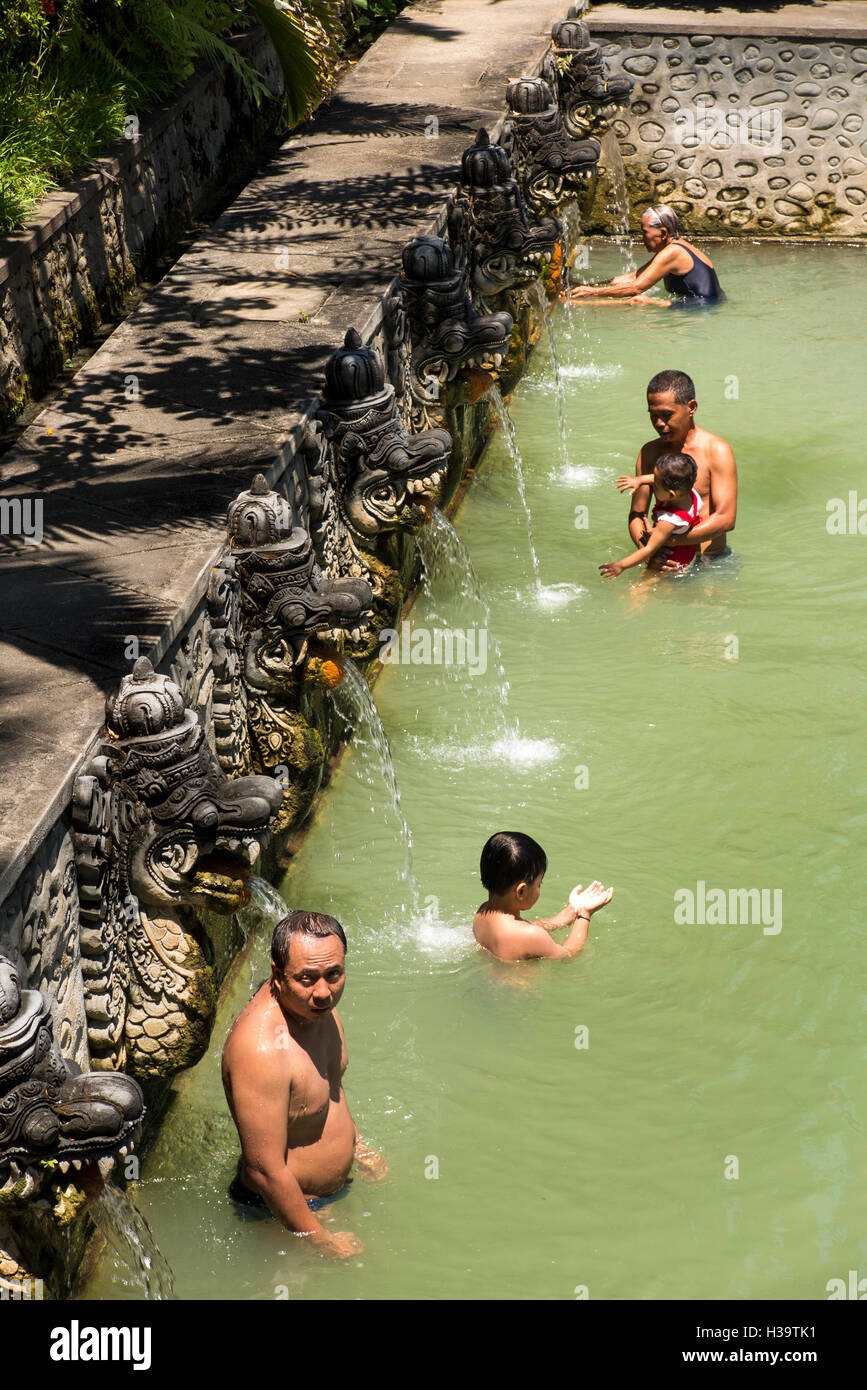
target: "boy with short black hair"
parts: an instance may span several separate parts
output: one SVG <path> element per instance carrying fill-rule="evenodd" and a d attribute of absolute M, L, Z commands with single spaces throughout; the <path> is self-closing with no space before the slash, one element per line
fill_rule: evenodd
<path fill-rule="evenodd" d="M 668 453 L 660 456 L 655 465 L 653 476 L 653 489 L 656 500 L 652 513 L 653 527 L 644 545 L 622 560 L 599 565 L 604 577 L 616 577 L 625 569 L 647 562 L 660 550 L 668 548 L 668 560 L 678 565 L 683 572 L 692 564 L 698 549 L 697 545 L 671 544 L 675 539 L 685 537 L 691 529 L 701 523 L 701 499 L 694 486 L 697 475 L 697 465 L 692 456 L 684 453 Z"/>
<path fill-rule="evenodd" d="M 502 961 L 511 962 L 540 958 L 566 959 L 576 956 L 585 943 L 590 915 L 611 900 L 613 888 L 606 889 L 597 881 L 584 891 L 579 884 L 570 895 L 568 904 L 555 918 L 526 922 L 521 917 L 521 912 L 532 908 L 538 900 L 547 863 L 545 852 L 537 842 L 520 832 L 498 832 L 487 841 L 482 851 L 480 866 L 481 878 L 489 896 L 476 913 L 473 924 L 473 934 L 478 944 Z M 570 925 L 572 929 L 563 945 L 553 942 L 550 933 Z"/>

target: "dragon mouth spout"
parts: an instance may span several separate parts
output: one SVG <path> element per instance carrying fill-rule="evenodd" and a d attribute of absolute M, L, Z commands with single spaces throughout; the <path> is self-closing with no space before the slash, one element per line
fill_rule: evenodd
<path fill-rule="evenodd" d="M 201 855 L 198 859 L 189 890 L 191 896 L 202 906 L 221 915 L 228 915 L 237 911 L 250 901 L 249 883 L 252 865 L 239 851 L 241 845 L 227 837 L 208 853 Z"/>
<path fill-rule="evenodd" d="M 7 958 L 0 955 L 0 1197 L 21 1200 L 35 1195 L 46 1180 L 56 1183 L 72 1171 L 86 1185 L 100 1180 L 96 1167 L 126 1156 L 140 1137 L 144 1106 L 141 1089 L 131 1077 L 115 1072 L 82 1073 L 75 1064 L 60 1057 L 54 1041 L 49 1000 L 38 991 L 21 989 L 17 967 Z"/>

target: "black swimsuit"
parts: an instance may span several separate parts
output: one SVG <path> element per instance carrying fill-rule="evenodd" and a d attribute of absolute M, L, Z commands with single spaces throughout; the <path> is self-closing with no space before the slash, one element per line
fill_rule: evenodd
<path fill-rule="evenodd" d="M 691 269 L 684 275 L 669 273 L 664 278 L 664 285 L 668 292 L 682 297 L 684 302 L 706 304 L 719 302 L 725 299 L 715 271 L 712 267 L 699 259 L 688 247 L 684 246 L 693 261 Z"/>

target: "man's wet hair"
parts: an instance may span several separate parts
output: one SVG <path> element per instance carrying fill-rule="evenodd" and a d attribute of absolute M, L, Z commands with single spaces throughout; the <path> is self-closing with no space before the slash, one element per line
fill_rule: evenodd
<path fill-rule="evenodd" d="M 693 457 L 685 453 L 673 452 L 661 455 L 657 460 L 654 471 L 661 485 L 668 490 L 682 493 L 693 487 L 697 476 L 697 464 Z"/>
<path fill-rule="evenodd" d="M 480 862 L 480 874 L 482 883 L 489 893 L 502 894 L 522 881 L 531 882 L 547 869 L 547 857 L 540 845 L 530 837 L 520 832 L 498 832 L 489 838 L 482 850 Z"/>
<path fill-rule="evenodd" d="M 684 372 L 671 369 L 657 373 L 650 381 L 647 388 L 647 395 L 658 394 L 664 394 L 670 391 L 674 393 L 674 399 L 677 404 L 688 404 L 690 400 L 696 399 L 696 390 L 693 380 Z"/>
<path fill-rule="evenodd" d="M 299 933 L 319 938 L 323 938 L 333 935 L 339 939 L 346 952 L 347 944 L 344 929 L 338 921 L 327 914 L 302 910 L 295 910 L 290 912 L 277 923 L 272 939 L 271 958 L 281 975 L 285 974 L 289 959 L 292 938 Z"/>

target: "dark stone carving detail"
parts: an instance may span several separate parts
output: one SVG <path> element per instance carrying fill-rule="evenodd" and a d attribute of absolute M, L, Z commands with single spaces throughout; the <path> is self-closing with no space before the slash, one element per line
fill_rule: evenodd
<path fill-rule="evenodd" d="M 392 306 L 398 329 L 391 341 L 408 347 L 409 389 L 416 398 L 426 403 L 439 399 L 463 369 L 473 366 L 494 377 L 507 347 L 512 328 L 512 318 L 506 313 L 478 315 L 473 308 L 460 271 L 455 269 L 452 251 L 445 240 L 433 237 L 418 237 L 408 243 L 402 252 L 402 269 Z"/>
<path fill-rule="evenodd" d="M 592 193 L 601 148 L 595 140 L 575 140 L 568 135 L 549 84 L 540 78 L 522 78 L 509 84 L 506 92 L 511 115 L 503 141 L 512 143 L 511 153 L 521 181 L 523 194 L 530 207 L 538 213 L 555 212 L 569 201 L 584 200 Z"/>
<path fill-rule="evenodd" d="M 195 713 L 185 706 L 179 688 L 142 657 L 106 703 L 106 727 L 100 751 L 77 779 L 73 799 L 73 829 L 79 885 L 82 967 L 92 1066 L 98 1069 L 125 1069 L 140 1077 L 164 1077 L 199 1060 L 208 1044 L 214 1005 L 211 973 L 196 910 L 234 913 L 245 899 L 249 868 L 267 839 L 269 823 L 283 800 L 280 787 L 268 777 L 243 777 L 230 782 L 221 769 Z"/>
<path fill-rule="evenodd" d="M 0 954 L 0 1292 L 19 1297 L 28 1275 L 7 1222 L 25 1204 L 38 1198 L 47 1206 L 46 1193 L 52 1196 L 56 1221 L 64 1225 L 74 1217 L 86 1199 L 66 1176 L 99 1161 L 125 1155 L 139 1138 L 144 1109 L 142 1092 L 134 1080 L 119 1073 L 82 1073 L 75 1063 L 63 1060 L 54 1040 L 49 1000 L 38 991 L 21 989 L 18 970 L 11 960 Z"/>
<path fill-rule="evenodd" d="M 41 992 L 20 989 L 18 970 L 8 958 L 0 955 L 0 1172 L 14 1162 L 23 1167 L 40 1160 L 56 1160 L 62 1171 L 126 1150 L 138 1138 L 144 1106 L 141 1090 L 134 1080 L 117 1072 L 83 1073 L 74 1063 L 63 1061 L 54 1041 L 49 1003 Z"/>
<path fill-rule="evenodd" d="M 508 154 L 501 146 L 491 145 L 487 130 L 481 129 L 474 144 L 466 150 L 462 158 L 460 186 L 450 203 L 448 213 L 449 239 L 459 265 L 466 265 L 470 284 L 485 303 L 511 307 L 510 292 L 531 286 L 538 278 L 545 262 L 551 261 L 562 233 L 561 225 L 554 217 L 538 217 L 529 215 L 512 172 Z"/>
<path fill-rule="evenodd" d="M 258 771 L 276 775 L 285 792 L 271 830 L 277 833 L 299 824 L 307 815 L 320 784 L 326 760 L 322 737 L 308 716 L 307 702 L 315 691 L 330 688 L 342 678 L 341 656 L 346 633 L 358 641 L 372 602 L 371 586 L 362 578 L 335 578 L 324 574 L 317 563 L 311 538 L 306 530 L 293 526 L 288 501 L 259 474 L 228 508 L 228 551 L 213 571 L 209 593 L 216 680 L 213 706 L 218 754 L 224 770 L 235 775 Z M 363 372 L 357 383 L 363 389 Z"/>
<path fill-rule="evenodd" d="M 508 349 L 514 321 L 507 312 L 476 314 L 466 287 L 464 271 L 456 269 L 451 248 L 442 238 L 425 236 L 412 239 L 403 249 L 401 275 L 386 300 L 386 329 L 389 345 L 389 374 L 397 390 L 406 426 L 413 432 L 432 427 L 446 427 L 456 442 L 460 434 L 453 415 L 456 409 L 481 398 L 497 378 Z M 441 494 L 441 505 L 447 504 L 459 484 L 464 464 L 459 448 L 453 447 L 448 479 Z"/>
<path fill-rule="evenodd" d="M 356 330 L 350 329 L 341 348 L 329 359 L 322 402 L 305 442 L 309 473 L 311 530 L 320 566 L 333 577 L 364 579 L 372 590 L 372 615 L 345 642 L 345 652 L 357 660 L 373 656 L 381 628 L 393 625 L 404 599 L 398 538 L 417 533 L 439 501 L 452 442 L 447 431 L 432 428 L 409 436 L 400 417 L 393 387 L 386 383 L 383 361 L 375 348 L 364 346 Z"/>
<path fill-rule="evenodd" d="M 552 44 L 542 69 L 542 75 L 555 92 L 567 132 L 576 139 L 605 135 L 619 107 L 628 104 L 633 88 L 633 81 L 624 75 L 612 77 L 607 76 L 599 47 L 591 42 L 587 26 L 577 20 L 573 6 L 568 19 L 555 23 L 552 29 Z"/>

